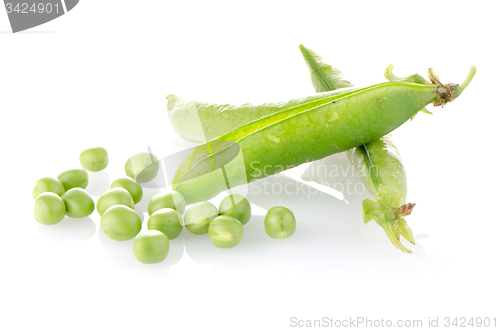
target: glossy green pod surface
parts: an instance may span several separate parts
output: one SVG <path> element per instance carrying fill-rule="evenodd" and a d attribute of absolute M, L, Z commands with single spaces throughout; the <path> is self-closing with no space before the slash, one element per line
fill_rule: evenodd
<path fill-rule="evenodd" d="M 244 184 L 263 178 L 304 163 L 320 159 L 332 154 L 342 152 L 380 138 L 400 126 L 426 105 L 437 100 L 438 96 L 435 91 L 435 87 L 403 82 L 390 82 L 380 84 L 351 93 L 340 94 L 326 103 L 316 104 L 312 107 L 298 107 L 279 111 L 260 119 L 241 126 L 195 149 L 181 162 L 172 182 L 172 188 L 184 196 L 187 204 L 203 200 L 207 200 L 230 187 Z M 226 174 L 222 178 L 222 168 L 214 167 L 215 163 L 224 164 L 223 168 Z"/>

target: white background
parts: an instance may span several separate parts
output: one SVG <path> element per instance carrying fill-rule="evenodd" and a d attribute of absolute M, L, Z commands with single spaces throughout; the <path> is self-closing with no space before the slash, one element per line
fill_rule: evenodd
<path fill-rule="evenodd" d="M 6 12 L 0 9 L 1 74 L 0 78 L 1 144 L 0 330 L 144 330 L 185 330 L 198 328 L 224 330 L 290 330 L 292 316 L 302 320 L 329 318 L 340 320 L 362 317 L 374 320 L 422 320 L 426 327 L 429 318 L 438 318 L 442 327 L 446 317 L 494 317 L 500 325 L 498 253 L 498 159 L 497 144 L 499 116 L 498 95 L 498 7 L 495 1 L 368 2 L 324 1 L 294 2 L 142 1 L 83 1 L 61 18 L 22 33 L 11 34 Z M 408 219 L 417 241 L 410 256 L 396 250 L 376 223 L 362 224 L 360 203 L 367 195 L 349 197 L 349 204 L 326 194 L 248 195 L 255 211 L 240 245 L 230 250 L 215 249 L 207 236 L 195 236 L 185 231 L 171 243 L 171 252 L 163 264 L 142 266 L 132 255 L 132 242 L 113 242 L 101 234 L 98 213 L 82 220 L 66 219 L 54 226 L 42 226 L 33 219 L 31 190 L 37 179 L 79 166 L 78 157 L 83 148 L 105 146 L 110 155 L 110 166 L 101 174 L 92 176 L 89 190 L 97 195 L 113 179 L 123 176 L 123 164 L 129 156 L 150 147 L 160 158 L 190 145 L 177 138 L 168 121 L 165 97 L 169 92 L 187 98 L 220 102 L 261 102 L 286 100 L 315 93 L 298 47 L 301 43 L 317 52 L 359 87 L 384 81 L 383 71 L 392 62 L 395 75 L 424 74 L 432 65 L 443 83 L 462 83 L 472 63 L 478 66 L 477 76 L 459 99 L 443 108 L 429 107 L 434 116 L 420 115 L 392 133 L 406 166 L 409 190 L 408 200 L 418 204 Z M 264 211 L 277 204 L 288 206 L 295 214 L 299 225 L 293 238 L 273 241 L 264 234 Z M 269 181 L 286 183 L 293 180 L 286 176 L 276 176 Z M 138 211 L 144 212 L 147 201 L 138 205 Z M 147 189 L 145 200 L 156 191 Z"/>

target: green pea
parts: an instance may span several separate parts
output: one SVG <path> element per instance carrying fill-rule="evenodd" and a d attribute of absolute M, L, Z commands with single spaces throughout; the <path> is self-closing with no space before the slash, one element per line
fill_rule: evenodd
<path fill-rule="evenodd" d="M 187 230 L 194 234 L 204 234 L 208 233 L 209 224 L 213 219 L 219 215 L 217 208 L 210 202 L 199 202 L 192 205 L 186 212 L 184 216 L 184 220 L 185 226 Z"/>
<path fill-rule="evenodd" d="M 84 189 L 87 187 L 89 179 L 88 172 L 84 169 L 72 169 L 74 170 L 69 170 L 62 173 L 57 177 L 64 187 L 65 191 L 67 191 L 73 188 L 78 187 Z"/>
<path fill-rule="evenodd" d="M 168 192 L 161 192 L 155 195 L 150 201 L 148 205 L 148 214 L 151 215 L 156 211 L 163 208 L 171 208 L 177 210 L 180 214 L 184 213 L 186 207 L 186 203 L 183 196 L 179 192 L 173 191 Z"/>
<path fill-rule="evenodd" d="M 133 178 L 139 183 L 143 183 L 148 182 L 152 180 L 156 177 L 159 170 L 159 162 L 156 156 L 150 153 L 139 153 L 134 155 L 127 160 L 125 166 L 125 172 L 127 176 Z"/>
<path fill-rule="evenodd" d="M 133 209 L 134 207 L 133 199 L 129 192 L 123 188 L 116 187 L 118 188 L 113 188 L 106 192 L 98 198 L 97 205 L 97 210 L 99 215 L 103 216 L 107 209 L 115 205 L 124 205 L 129 207 Z"/>
<path fill-rule="evenodd" d="M 125 178 L 121 178 L 114 180 L 111 184 L 110 188 L 114 188 L 119 187 L 126 189 L 130 194 L 133 198 L 134 204 L 136 204 L 140 202 L 143 196 L 143 190 L 141 186 L 134 180 L 132 178 L 126 177 Z"/>
<path fill-rule="evenodd" d="M 225 215 L 217 216 L 213 221 L 210 222 L 209 229 L 209 235 L 213 245 L 219 248 L 230 248 L 235 246 L 242 240 L 243 234 L 243 226 L 240 221 L 233 217 Z"/>
<path fill-rule="evenodd" d="M 251 217 L 251 208 L 250 204 L 246 198 L 239 194 L 233 194 L 226 197 L 222 200 L 220 204 L 219 209 L 221 215 L 227 215 L 235 218 L 240 221 L 242 225 L 247 224 Z"/>
<path fill-rule="evenodd" d="M 294 215 L 290 210 L 285 207 L 280 206 L 276 206 L 269 209 L 265 217 L 265 230 L 268 235 L 272 238 L 277 239 L 283 238 L 287 238 L 293 235 L 296 229 L 296 221 Z"/>
<path fill-rule="evenodd" d="M 88 216 L 92 214 L 94 210 L 95 206 L 94 202 L 91 196 L 84 190 L 80 188 L 73 188 L 66 192 L 62 197 L 66 207 L 66 215 L 73 218 L 80 218 Z"/>
<path fill-rule="evenodd" d="M 48 192 L 52 192 L 58 195 L 58 196 L 62 196 L 64 193 L 64 188 L 60 181 L 54 178 L 50 177 L 46 177 L 39 179 L 36 183 L 33 189 L 32 194 L 33 198 L 35 199 L 42 193 Z"/>
<path fill-rule="evenodd" d="M 66 211 L 65 205 L 62 199 L 56 194 L 52 192 L 46 192 L 41 194 L 35 199 L 34 214 L 35 219 L 40 223 L 46 225 L 51 225 L 59 223 L 64 218 Z"/>
<path fill-rule="evenodd" d="M 135 240 L 133 246 L 133 251 L 134 255 L 139 262 L 146 264 L 150 264 L 159 263 L 165 260 L 168 254 L 169 250 L 169 240 L 165 234 L 159 231 L 155 230 L 151 230 L 139 235 Z"/>
<path fill-rule="evenodd" d="M 119 241 L 124 241 L 132 239 L 140 232 L 142 225 L 141 218 L 134 210 L 127 206 L 121 205 L 116 205 L 111 207 L 102 215 L 101 222 L 101 228 L 104 234 L 111 239 Z"/>
<path fill-rule="evenodd" d="M 181 232 L 183 227 L 182 224 L 182 217 L 180 213 L 174 209 L 168 208 L 164 208 L 158 210 L 152 214 L 148 221 L 148 230 L 157 230 L 162 232 L 171 240 L 177 238 Z"/>
<path fill-rule="evenodd" d="M 109 162 L 108 154 L 105 148 L 101 147 L 97 147 L 93 148 L 90 148 L 83 151 L 80 155 L 79 160 L 82 167 L 89 171 L 98 172 L 104 170 L 107 166 Z"/>

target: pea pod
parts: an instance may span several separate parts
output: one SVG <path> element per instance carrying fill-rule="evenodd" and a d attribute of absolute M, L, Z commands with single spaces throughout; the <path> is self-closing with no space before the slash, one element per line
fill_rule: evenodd
<path fill-rule="evenodd" d="M 359 176 L 371 194 L 380 199 L 376 202 L 367 198 L 363 203 L 364 219 L 365 223 L 373 219 L 384 229 L 393 244 L 404 252 L 412 253 L 399 242 L 399 234 L 402 234 L 405 239 L 414 244 L 414 240 L 411 230 L 404 219 L 401 212 L 404 208 L 405 214 L 410 214 L 414 204 L 405 205 L 407 190 L 407 184 L 405 170 L 399 153 L 389 134 L 373 141 L 346 151 L 346 155 L 355 168 Z M 329 65 L 312 50 L 300 45 L 300 49 L 310 72 L 312 82 L 316 92 L 322 92 L 340 87 L 345 87 L 353 86 L 343 76 L 339 70 Z M 393 64 L 386 69 L 385 76 L 389 81 L 409 81 L 425 85 L 431 85 L 427 81 L 417 74 L 401 78 L 392 75 Z M 392 226 L 395 222 L 399 226 Z"/>
<path fill-rule="evenodd" d="M 319 94 L 304 98 L 296 99 L 290 101 L 278 103 L 266 103 L 258 105 L 246 104 L 241 105 L 223 104 L 222 105 L 204 102 L 187 100 L 171 94 L 167 95 L 167 109 L 170 122 L 175 131 L 183 138 L 189 141 L 203 143 L 227 133 L 237 127 L 267 116 L 272 114 L 280 110 L 295 108 L 314 107 L 314 105 L 321 104 L 333 101 L 336 96 L 348 92 L 353 92 L 361 88 L 348 88 L 319 95 Z"/>
<path fill-rule="evenodd" d="M 272 107 L 268 104 L 273 113 L 240 126 L 194 149 L 180 164 L 172 180 L 172 188 L 184 196 L 187 204 L 209 199 L 228 188 L 248 183 L 275 174 L 284 170 L 365 144 L 385 135 L 401 125 L 429 103 L 441 105 L 458 97 L 474 76 L 476 70 L 473 66 L 464 84 L 460 86 L 451 84 L 435 86 L 403 82 L 387 82 L 356 90 L 351 90 L 337 94 L 331 92 L 319 95 L 319 98 L 307 98 L 291 107 L 287 107 L 290 103 L 280 103 Z M 259 106 L 244 105 L 244 108 L 258 108 Z M 200 113 L 211 111 L 203 108 L 197 110 Z"/>

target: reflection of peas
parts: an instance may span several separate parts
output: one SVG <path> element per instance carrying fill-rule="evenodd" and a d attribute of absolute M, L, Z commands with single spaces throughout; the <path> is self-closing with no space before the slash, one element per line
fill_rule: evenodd
<path fill-rule="evenodd" d="M 134 207 L 133 199 L 129 192 L 123 188 L 117 187 L 118 188 L 113 188 L 106 192 L 98 199 L 97 204 L 97 208 L 99 215 L 103 216 L 107 209 L 115 205 L 124 205 L 129 207 L 133 209 Z"/>
<path fill-rule="evenodd" d="M 133 198 L 134 204 L 136 204 L 140 202 L 143 196 L 143 190 L 141 186 L 134 180 L 133 179 L 128 177 L 123 177 L 125 178 L 120 178 L 113 181 L 111 184 L 110 189 L 114 188 L 119 187 L 126 189 L 130 194 Z"/>
<path fill-rule="evenodd" d="M 242 225 L 246 224 L 250 220 L 251 214 L 251 208 L 250 204 L 246 198 L 239 194 L 233 194 L 226 197 L 222 200 L 220 204 L 219 209 L 221 215 L 225 215 L 233 217 L 240 221 Z"/>
<path fill-rule="evenodd" d="M 213 245 L 219 248 L 230 248 L 235 246 L 242 240 L 243 234 L 243 226 L 240 221 L 233 217 L 225 215 L 217 216 L 213 221 L 210 222 L 209 229 L 209 235 Z"/>
<path fill-rule="evenodd" d="M 133 246 L 133 252 L 136 259 L 142 263 L 148 264 L 159 263 L 163 261 L 167 257 L 169 250 L 169 238 L 163 233 L 159 231 L 155 230 L 149 230 L 144 233 L 139 235 L 135 240 Z"/>
<path fill-rule="evenodd" d="M 62 184 L 66 192 L 67 191 L 75 187 L 79 187 L 83 189 L 87 187 L 89 179 L 88 172 L 84 169 L 72 169 L 74 170 L 69 170 L 62 173 L 58 176 L 58 179 Z"/>
<path fill-rule="evenodd" d="M 151 181 L 156 177 L 159 170 L 159 162 L 155 155 L 148 153 L 139 153 L 134 155 L 127 160 L 125 166 L 125 172 L 127 176 L 133 178 L 139 183 L 143 183 Z"/>
<path fill-rule="evenodd" d="M 199 202 L 192 205 L 186 212 L 184 216 L 184 223 L 187 230 L 194 234 L 204 234 L 208 233 L 209 224 L 213 219 L 219 215 L 217 208 L 210 202 Z"/>
<path fill-rule="evenodd" d="M 132 239 L 140 232 L 142 225 L 140 216 L 132 209 L 130 207 L 122 205 L 115 205 L 106 210 L 101 219 L 101 228 L 104 234 L 111 239 L 119 241 L 124 241 Z"/>
<path fill-rule="evenodd" d="M 80 155 L 79 160 L 82 167 L 89 171 L 96 172 L 104 170 L 107 166 L 109 161 L 108 156 L 107 150 L 101 147 L 94 148 L 90 148 L 83 151 Z"/>
<path fill-rule="evenodd" d="M 62 199 L 56 194 L 52 192 L 46 192 L 41 194 L 37 197 L 35 201 L 34 212 L 34 216 L 37 221 L 42 224 L 49 225 L 57 224 L 64 218 L 66 211 L 65 205 Z"/>
<path fill-rule="evenodd" d="M 73 218 L 80 218 L 88 216 L 92 214 L 94 210 L 95 206 L 94 202 L 91 196 L 84 190 L 80 188 L 73 188 L 66 192 L 62 197 L 66 207 L 66 215 Z"/>
<path fill-rule="evenodd" d="M 40 179 L 36 182 L 36 183 L 33 189 L 32 194 L 32 195 L 35 200 L 39 194 L 47 192 L 52 192 L 58 195 L 58 196 L 62 196 L 64 193 L 64 188 L 60 181 L 54 178 L 49 177 L 45 177 Z"/>
<path fill-rule="evenodd" d="M 288 209 L 284 207 L 280 206 L 270 208 L 265 217 L 265 230 L 268 235 L 272 238 L 277 239 L 283 238 L 287 238 L 293 235 L 296 229 L 296 221 L 294 216 L 292 212 Z"/>

